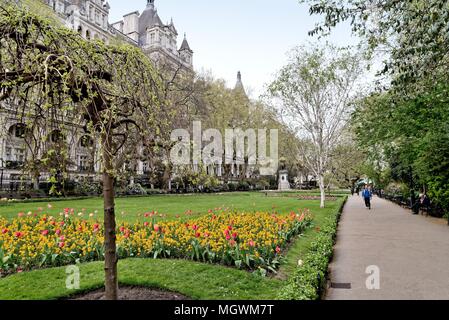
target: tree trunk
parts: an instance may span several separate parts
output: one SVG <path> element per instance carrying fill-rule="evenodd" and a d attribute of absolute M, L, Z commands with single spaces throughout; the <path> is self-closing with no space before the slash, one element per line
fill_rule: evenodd
<path fill-rule="evenodd" d="M 116 230 L 114 194 L 114 179 L 112 175 L 113 165 L 111 148 L 112 140 L 109 133 L 104 133 L 102 137 L 103 143 L 103 156 L 104 160 L 103 183 L 104 211 L 104 226 L 105 248 L 105 296 L 106 300 L 118 300 L 118 295 L 117 259 L 116 248 Z"/>
<path fill-rule="evenodd" d="M 324 175 L 320 174 L 318 178 L 319 180 L 319 184 L 321 196 L 321 201 L 320 208 L 325 208 L 326 190 L 326 188 L 324 180 Z"/>

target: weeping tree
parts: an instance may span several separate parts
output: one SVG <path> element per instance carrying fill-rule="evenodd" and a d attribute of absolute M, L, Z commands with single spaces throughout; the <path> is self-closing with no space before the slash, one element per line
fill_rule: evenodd
<path fill-rule="evenodd" d="M 310 47 L 301 47 L 295 50 L 288 64 L 281 69 L 276 79 L 269 87 L 269 92 L 273 102 L 284 122 L 292 129 L 303 142 L 299 144 L 300 152 L 305 164 L 314 174 L 317 178 L 321 193 L 321 207 L 325 207 L 325 175 L 331 168 L 333 150 L 339 145 L 343 130 L 347 124 L 351 110 L 350 103 L 356 93 L 358 81 L 361 74 L 361 66 L 360 59 L 349 50 L 337 48 L 332 46 L 323 47 L 315 45 Z"/>
<path fill-rule="evenodd" d="M 117 163 L 123 149 L 128 145 L 151 144 L 148 140 L 157 137 L 153 129 L 157 127 L 157 115 L 160 110 L 160 87 L 157 74 L 151 61 L 137 48 L 126 45 L 109 46 L 99 42 L 88 42 L 72 31 L 54 26 L 44 19 L 36 16 L 14 3 L 5 2 L 0 5 L 0 100 L 7 110 L 24 119 L 30 130 L 43 123 L 44 129 L 49 128 L 57 129 L 69 124 L 98 139 L 101 158 L 104 203 L 105 275 L 106 299 L 115 300 L 118 296 L 116 237 L 116 227 L 114 203 L 114 181 L 118 173 Z"/>

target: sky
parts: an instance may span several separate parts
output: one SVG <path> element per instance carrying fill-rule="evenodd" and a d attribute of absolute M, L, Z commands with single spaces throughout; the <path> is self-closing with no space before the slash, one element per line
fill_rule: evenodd
<path fill-rule="evenodd" d="M 178 41 L 179 47 L 185 32 L 191 48 L 194 52 L 194 69 L 199 72 L 211 72 L 215 77 L 225 79 L 229 87 L 235 86 L 237 72 L 241 71 L 244 85 L 252 98 L 256 98 L 264 92 L 265 85 L 274 79 L 274 75 L 288 61 L 287 53 L 297 46 L 312 41 L 317 41 L 317 37 L 311 37 L 307 34 L 321 18 L 309 15 L 307 5 L 302 5 L 296 0 L 155 0 L 155 4 L 162 22 L 167 23 L 172 17 L 179 34 Z M 110 14 L 110 22 L 115 22 L 121 19 L 123 15 L 137 10 L 141 12 L 145 9 L 147 0 L 108 0 L 111 7 Z M 344 46 L 351 44 L 356 44 L 356 39 L 352 37 L 348 26 L 342 26 L 337 28 L 327 40 L 333 43 Z"/>

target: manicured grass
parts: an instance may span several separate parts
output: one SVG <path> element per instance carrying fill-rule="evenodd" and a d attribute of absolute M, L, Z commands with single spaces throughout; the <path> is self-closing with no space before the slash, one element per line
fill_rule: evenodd
<path fill-rule="evenodd" d="M 266 197 L 265 194 L 257 192 L 249 192 L 245 193 L 233 193 L 202 195 L 169 195 L 142 197 L 120 198 L 116 200 L 117 221 L 124 221 L 135 222 L 136 220 L 143 219 L 142 215 L 146 212 L 156 211 L 167 216 L 167 219 L 175 219 L 177 215 L 183 216 L 186 211 L 192 210 L 192 217 L 207 214 L 209 210 L 214 210 L 219 208 L 249 212 L 259 211 L 262 212 L 269 212 L 276 211 L 282 213 L 287 213 L 291 211 L 295 211 L 301 208 L 308 208 L 312 211 L 319 208 L 319 203 L 316 201 L 304 201 L 293 198 L 279 197 Z M 103 203 L 101 198 L 89 198 L 91 199 L 78 200 L 56 201 L 51 203 L 52 208 L 48 210 L 47 203 L 43 202 L 11 203 L 0 206 L 0 216 L 10 219 L 16 217 L 19 212 L 29 213 L 29 211 L 37 212 L 38 208 L 43 208 L 45 213 L 53 215 L 57 215 L 66 208 L 74 208 L 76 213 L 81 212 L 82 209 L 86 209 L 84 217 L 87 217 L 91 213 L 98 211 L 94 218 L 97 219 L 102 219 L 103 213 L 102 214 Z"/>
<path fill-rule="evenodd" d="M 314 216 L 313 227 L 309 229 L 296 241 L 292 244 L 287 253 L 276 278 L 286 279 L 298 268 L 298 261 L 304 258 L 308 251 L 311 245 L 316 239 L 322 226 L 330 216 L 336 216 L 346 197 L 339 197 L 337 201 L 328 201 L 325 209 L 316 209 L 311 211 Z"/>
<path fill-rule="evenodd" d="M 118 220 L 135 221 L 139 219 L 138 214 L 149 211 L 156 210 L 167 215 L 167 219 L 172 219 L 188 210 L 192 210 L 195 216 L 207 214 L 208 210 L 221 207 L 250 212 L 255 211 L 269 211 L 287 212 L 308 208 L 314 217 L 314 227 L 308 230 L 291 245 L 277 276 L 270 278 L 264 278 L 245 271 L 220 266 L 177 260 L 126 259 L 119 262 L 119 280 L 122 285 L 131 285 L 144 286 L 178 292 L 194 299 L 275 299 L 278 293 L 286 284 L 288 279 L 297 269 L 298 260 L 303 258 L 308 252 L 311 244 L 319 236 L 317 230 L 329 216 L 336 215 L 343 201 L 344 197 L 338 197 L 336 201 L 328 201 L 325 209 L 319 209 L 319 201 L 306 201 L 288 197 L 268 197 L 260 193 L 233 193 L 220 195 L 173 196 L 154 196 L 142 198 L 121 198 L 117 200 L 118 210 L 127 212 L 124 216 L 118 214 Z M 0 280 L 0 299 L 58 299 L 103 287 L 103 262 L 95 262 L 81 265 L 81 290 L 71 291 L 65 288 L 66 273 L 64 267 L 33 271 L 13 275 Z M 82 200 L 54 202 L 51 210 L 47 211 L 52 214 L 57 214 L 66 207 L 79 209 L 86 208 L 86 212 L 98 210 L 101 218 L 102 201 L 98 198 Z M 27 212 L 43 205 L 46 209 L 46 203 L 15 203 L 0 207 L 1 215 L 11 218 L 17 217 L 17 212 Z"/>
<path fill-rule="evenodd" d="M 177 292 L 194 299 L 229 300 L 255 300 L 274 299 L 284 282 L 275 279 L 265 278 L 243 271 L 235 269 L 180 260 L 164 260 L 128 259 L 119 261 L 119 282 L 123 285 L 143 286 Z M 80 290 L 70 290 L 66 288 L 66 267 L 55 268 L 24 273 L 16 274 L 0 280 L 0 300 L 51 300 L 64 298 L 103 287 L 104 275 L 102 261 L 80 265 Z"/>

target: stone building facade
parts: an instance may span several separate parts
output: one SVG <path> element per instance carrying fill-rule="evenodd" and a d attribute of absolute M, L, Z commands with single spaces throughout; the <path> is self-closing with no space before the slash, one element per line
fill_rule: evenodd
<path fill-rule="evenodd" d="M 110 7 L 106 0 L 42 0 L 55 12 L 65 26 L 79 33 L 84 38 L 90 40 L 98 40 L 108 43 L 115 39 L 123 41 L 142 49 L 156 64 L 161 61 L 167 61 L 193 72 L 193 54 L 185 35 L 179 49 L 177 43 L 178 32 L 173 22 L 164 24 L 160 18 L 155 5 L 155 0 L 147 0 L 147 5 L 144 11 L 140 14 L 136 11 L 125 15 L 122 20 L 113 24 L 109 23 L 109 13 Z M 2 101 L 0 116 L 0 124 L 2 129 L 0 133 L 0 188 L 6 190 L 11 189 L 17 189 L 19 185 L 23 185 L 24 180 L 22 167 L 26 160 L 30 160 L 30 151 L 24 137 L 26 128 L 8 109 L 8 105 Z M 78 130 L 74 130 L 72 135 L 69 130 L 68 134 L 63 136 L 64 142 L 70 146 L 69 155 L 71 162 L 68 170 L 74 181 L 83 176 L 94 177 L 100 169 L 96 160 L 98 155 L 92 151 L 90 138 L 84 135 Z M 138 163 L 138 174 L 143 174 L 145 167 L 145 163 Z M 48 177 L 48 173 L 42 173 L 39 181 L 45 181 Z M 48 132 L 50 137 L 57 137 L 58 133 Z M 33 180 L 28 177 L 26 182 L 31 184 Z"/>

